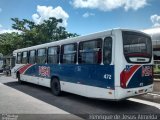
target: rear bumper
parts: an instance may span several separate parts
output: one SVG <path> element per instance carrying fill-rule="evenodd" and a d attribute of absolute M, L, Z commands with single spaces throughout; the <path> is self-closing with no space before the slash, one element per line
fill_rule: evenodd
<path fill-rule="evenodd" d="M 126 98 L 135 96 L 140 95 L 154 91 L 153 90 L 153 84 L 150 85 L 137 88 L 128 89 L 124 89 L 120 87 L 116 87 L 115 98 L 116 100 L 117 98 L 117 100 Z"/>

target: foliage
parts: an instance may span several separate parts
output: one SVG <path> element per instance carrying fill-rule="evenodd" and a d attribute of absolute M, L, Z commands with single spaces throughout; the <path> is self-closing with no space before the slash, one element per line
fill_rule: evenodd
<path fill-rule="evenodd" d="M 0 52 L 4 55 L 8 55 L 12 53 L 13 51 L 13 50 L 17 49 L 22 48 L 23 45 L 24 47 L 22 37 L 17 33 L 13 33 L 15 32 L 11 33 L 8 33 L 0 34 Z"/>
<path fill-rule="evenodd" d="M 26 45 L 29 46 L 34 45 L 41 44 L 53 41 L 58 41 L 56 40 L 64 39 L 70 37 L 74 37 L 78 35 L 76 34 L 68 33 L 64 27 L 58 26 L 59 23 L 62 23 L 62 19 L 57 19 L 52 17 L 48 19 L 50 20 L 43 20 L 45 21 L 41 24 L 36 25 L 34 22 L 24 19 L 20 21 L 18 18 L 12 18 L 12 21 L 16 22 L 11 26 L 14 28 L 14 29 L 22 31 L 23 39 Z"/>
<path fill-rule="evenodd" d="M 51 17 L 53 18 L 49 18 L 49 20 L 43 20 L 45 21 L 41 24 L 36 24 L 33 22 L 26 19 L 20 20 L 17 18 L 11 18 L 11 19 L 14 23 L 12 24 L 12 28 L 17 30 L 21 31 L 21 34 L 15 33 L 8 33 L 0 34 L 0 52 L 4 54 L 5 55 L 11 54 L 13 50 L 17 49 L 31 46 L 45 43 L 59 40 L 67 38 L 79 36 L 75 33 L 70 33 L 65 30 L 67 29 L 59 25 L 61 22 L 62 24 L 62 19 L 58 19 Z"/>

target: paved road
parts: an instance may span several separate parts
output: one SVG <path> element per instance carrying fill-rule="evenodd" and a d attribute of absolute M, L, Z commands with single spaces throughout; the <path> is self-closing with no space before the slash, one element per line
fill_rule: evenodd
<path fill-rule="evenodd" d="M 86 118 L 86 115 L 93 114 L 108 114 L 106 115 L 113 114 L 159 114 L 160 112 L 160 105 L 159 103 L 149 102 L 146 100 L 139 100 L 136 98 L 132 98 L 130 99 L 117 102 L 113 101 L 109 101 L 92 99 L 87 98 L 72 94 L 67 93 L 63 93 L 63 95 L 59 97 L 53 96 L 49 88 L 44 87 L 35 85 L 34 84 L 26 83 L 22 85 L 18 84 L 16 80 L 10 77 L 6 77 L 2 76 L 0 78 L 0 83 L 1 83 L 10 88 L 12 88 L 26 95 L 31 96 L 31 97 L 40 100 L 38 101 L 43 101 L 44 103 L 68 112 L 69 113 L 76 115 L 83 118 Z M 42 107 L 41 107 L 42 109 L 44 108 Z M 0 96 L 1 98 L 1 93 Z"/>
<path fill-rule="evenodd" d="M 82 120 L 80 117 L 73 115 L 57 107 L 40 100 L 36 98 L 35 97 L 25 93 L 22 91 L 16 89 L 15 90 L 13 86 L 4 85 L 7 84 L 17 85 L 13 83 L 16 81 L 13 81 L 14 79 L 7 77 L 5 77 L 1 76 L 0 79 L 1 83 L 0 84 L 0 120 L 9 120 L 13 118 L 16 118 L 17 120 L 17 116 L 20 120 L 22 119 L 26 120 L 35 119 L 44 120 L 47 116 L 47 120 L 54 119 L 59 119 L 61 120 L 63 118 L 69 120 Z M 44 114 L 46 115 L 43 115 Z"/>

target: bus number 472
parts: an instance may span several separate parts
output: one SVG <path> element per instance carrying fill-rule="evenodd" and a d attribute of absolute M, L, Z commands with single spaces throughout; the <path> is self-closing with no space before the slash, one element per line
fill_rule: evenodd
<path fill-rule="evenodd" d="M 111 75 L 109 74 L 105 74 L 104 77 L 104 79 L 111 79 Z"/>

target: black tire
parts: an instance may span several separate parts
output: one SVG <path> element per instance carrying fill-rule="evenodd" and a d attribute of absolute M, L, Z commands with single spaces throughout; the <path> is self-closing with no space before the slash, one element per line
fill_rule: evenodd
<path fill-rule="evenodd" d="M 17 73 L 18 83 L 21 84 L 23 83 L 20 78 L 20 73 Z"/>
<path fill-rule="evenodd" d="M 52 93 L 56 96 L 60 96 L 61 94 L 61 88 L 59 80 L 57 78 L 53 78 L 51 82 L 51 87 Z"/>

